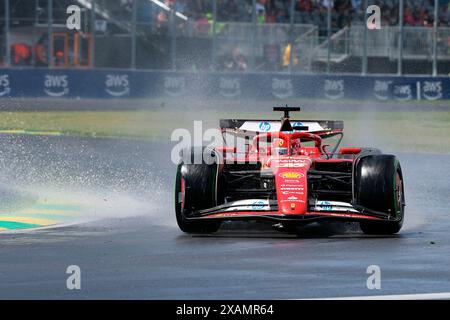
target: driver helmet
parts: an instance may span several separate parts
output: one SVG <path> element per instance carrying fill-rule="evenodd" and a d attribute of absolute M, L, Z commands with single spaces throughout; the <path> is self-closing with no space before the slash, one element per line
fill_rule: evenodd
<path fill-rule="evenodd" d="M 299 139 L 295 139 L 291 141 L 291 153 L 295 155 L 296 155 L 300 154 L 301 150 L 301 140 Z"/>

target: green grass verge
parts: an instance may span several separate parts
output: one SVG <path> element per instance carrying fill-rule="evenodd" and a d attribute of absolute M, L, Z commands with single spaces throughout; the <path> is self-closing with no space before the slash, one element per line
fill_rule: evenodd
<path fill-rule="evenodd" d="M 0 112 L 0 130 L 25 130 L 29 132 L 60 132 L 67 135 L 116 137 L 146 139 L 160 139 L 169 140 L 173 129 L 182 128 L 192 129 L 194 120 L 203 120 L 203 128 L 216 127 L 220 118 L 277 118 L 272 112 L 254 112 L 242 111 L 236 108 L 231 111 L 223 110 L 208 111 L 196 109 L 168 110 L 161 109 L 153 110 L 121 111 L 78 111 Z M 300 118 L 305 119 L 330 119 L 345 120 L 346 136 L 344 143 L 348 145 L 376 146 L 386 150 L 396 150 L 410 152 L 427 152 L 450 153 L 450 111 L 355 111 L 346 110 L 342 111 L 307 111 L 301 113 Z"/>

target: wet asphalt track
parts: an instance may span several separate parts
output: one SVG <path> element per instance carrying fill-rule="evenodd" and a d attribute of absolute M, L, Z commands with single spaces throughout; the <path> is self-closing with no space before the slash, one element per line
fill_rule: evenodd
<path fill-rule="evenodd" d="M 369 237 L 362 235 L 355 225 L 314 225 L 303 229 L 300 237 L 284 235 L 262 225 L 252 225 L 251 230 L 244 225 L 226 226 L 215 236 L 189 236 L 179 232 L 174 218 L 172 198 L 174 167 L 170 162 L 170 147 L 161 143 L 94 139 L 1 135 L 0 140 L 0 197 L 26 189 L 29 194 L 65 194 L 93 206 L 85 218 L 94 216 L 99 219 L 69 226 L 0 235 L 0 298 L 65 298 L 190 299 L 279 299 L 446 292 L 450 291 L 450 182 L 450 155 L 425 155 L 399 154 L 406 179 L 406 193 L 407 201 L 406 224 L 400 235 L 392 237 Z M 82 289 L 77 291 L 66 290 L 66 267 L 77 264 L 81 269 Z M 380 266 L 382 273 L 382 290 L 366 289 L 366 267 L 374 264 Z"/>

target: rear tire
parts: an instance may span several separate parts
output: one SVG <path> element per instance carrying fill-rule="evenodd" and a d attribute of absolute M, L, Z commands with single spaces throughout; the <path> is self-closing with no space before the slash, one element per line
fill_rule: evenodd
<path fill-rule="evenodd" d="M 366 234 L 374 234 L 387 235 L 394 234 L 400 231 L 404 220 L 404 208 L 405 204 L 403 178 L 401 167 L 397 158 L 392 155 L 371 155 L 359 159 L 356 166 L 355 179 L 355 196 L 357 204 L 370 209 L 390 214 L 397 221 L 364 221 L 360 222 L 360 228 Z"/>
<path fill-rule="evenodd" d="M 188 219 L 194 211 L 209 208 L 216 205 L 216 186 L 217 164 L 186 164 L 180 163 L 177 168 L 175 186 L 175 209 L 177 222 L 179 227 L 183 232 L 200 234 L 215 233 L 220 227 L 220 221 L 214 220 L 206 220 L 206 218 L 201 220 L 192 220 Z"/>

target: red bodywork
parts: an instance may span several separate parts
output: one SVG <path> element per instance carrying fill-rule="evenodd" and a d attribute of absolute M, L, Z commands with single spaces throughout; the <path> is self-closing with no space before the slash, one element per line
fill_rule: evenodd
<path fill-rule="evenodd" d="M 382 220 L 384 219 L 360 212 L 354 208 L 350 207 L 346 210 L 335 211 L 331 210 L 311 210 L 308 198 L 308 171 L 320 163 L 331 163 L 354 162 L 357 155 L 361 152 L 361 148 L 341 148 L 337 154 L 346 156 L 335 158 L 336 153 L 327 153 L 326 148 L 322 144 L 322 138 L 342 134 L 343 130 L 326 130 L 312 133 L 298 131 L 286 132 L 278 132 L 256 133 L 253 137 L 252 144 L 245 154 L 238 156 L 235 147 L 224 147 L 215 149 L 226 162 L 260 162 L 262 171 L 270 170 L 274 177 L 277 205 L 275 210 L 251 210 L 239 208 L 231 210 L 217 210 L 193 219 L 220 219 L 224 220 L 239 219 L 261 219 L 286 221 L 313 220 L 318 219 L 371 220 Z M 282 155 L 273 153 L 274 146 L 260 146 L 262 140 L 267 141 L 276 141 L 279 147 L 286 148 L 287 153 Z M 315 146 L 303 146 L 305 141 L 312 141 Z M 227 128 L 221 131 L 228 132 Z"/>

